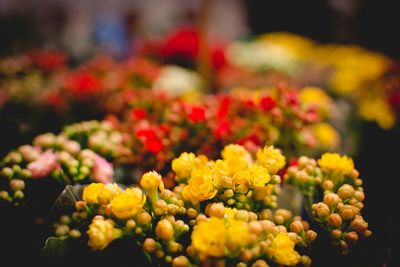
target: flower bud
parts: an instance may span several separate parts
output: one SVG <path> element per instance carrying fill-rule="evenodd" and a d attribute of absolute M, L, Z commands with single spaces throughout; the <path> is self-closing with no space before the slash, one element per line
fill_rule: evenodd
<path fill-rule="evenodd" d="M 86 209 L 86 203 L 83 201 L 77 201 L 75 204 L 75 209 L 78 211 L 82 211 Z"/>
<path fill-rule="evenodd" d="M 356 218 L 352 221 L 351 226 L 352 230 L 353 228 L 357 233 L 361 233 L 365 232 L 368 228 L 368 223 L 364 221 L 362 217 L 360 216 L 356 216 Z"/>
<path fill-rule="evenodd" d="M 160 188 L 160 192 L 164 190 L 164 186 L 161 175 L 154 171 L 150 171 L 150 172 L 145 173 L 142 177 L 140 181 L 140 185 L 146 190 L 150 191 L 155 189 Z"/>
<path fill-rule="evenodd" d="M 59 223 L 65 224 L 69 224 L 71 222 L 71 218 L 67 215 L 62 215 L 59 221 L 61 222 Z"/>
<path fill-rule="evenodd" d="M 341 230 L 337 229 L 333 230 L 332 230 L 331 234 L 332 238 L 337 239 L 337 240 L 341 238 L 342 232 Z"/>
<path fill-rule="evenodd" d="M 312 262 L 311 258 L 305 255 L 303 255 L 302 257 L 301 255 L 300 261 L 302 265 L 306 267 L 310 267 L 312 263 Z"/>
<path fill-rule="evenodd" d="M 69 232 L 69 236 L 72 238 L 77 239 L 81 237 L 81 232 L 79 230 L 75 229 L 74 229 Z"/>
<path fill-rule="evenodd" d="M 246 222 L 250 221 L 249 220 L 249 215 L 248 211 L 244 210 L 237 210 L 234 216 L 235 219 L 240 220 Z"/>
<path fill-rule="evenodd" d="M 290 227 L 291 231 L 297 234 L 302 231 L 303 231 L 303 223 L 302 225 L 301 221 L 295 220 L 297 221 L 293 221 L 290 225 Z"/>
<path fill-rule="evenodd" d="M 154 205 L 154 211 L 157 216 L 160 216 L 166 214 L 168 210 L 168 206 L 166 202 L 163 200 L 160 199 L 156 201 Z"/>
<path fill-rule="evenodd" d="M 372 233 L 370 230 L 366 230 L 364 234 L 364 237 L 368 238 L 369 237 L 373 234 Z"/>
<path fill-rule="evenodd" d="M 158 222 L 156 229 L 156 233 L 158 237 L 164 240 L 171 240 L 174 235 L 174 230 L 172 225 L 170 221 L 166 219 L 162 219 L 162 220 Z"/>
<path fill-rule="evenodd" d="M 334 186 L 333 182 L 331 180 L 327 180 L 323 182 L 322 187 L 324 190 L 332 190 Z"/>
<path fill-rule="evenodd" d="M 68 225 L 63 224 L 56 226 L 55 235 L 58 236 L 65 236 L 69 233 L 69 229 Z"/>
<path fill-rule="evenodd" d="M 1 172 L 1 174 L 5 177 L 11 178 L 13 175 L 13 170 L 9 167 L 4 167 Z"/>
<path fill-rule="evenodd" d="M 252 254 L 250 250 L 248 249 L 243 249 L 240 254 L 240 259 L 245 262 L 247 262 L 251 260 L 252 258 Z"/>
<path fill-rule="evenodd" d="M 225 208 L 223 204 L 221 203 L 213 203 L 208 206 L 208 216 L 212 217 L 223 218 L 225 214 Z"/>
<path fill-rule="evenodd" d="M 328 217 L 330 213 L 329 207 L 324 203 L 323 202 L 319 202 L 319 203 L 313 205 L 312 207 L 316 214 L 318 218 L 324 219 Z"/>
<path fill-rule="evenodd" d="M 173 253 L 177 253 L 183 250 L 181 249 L 183 248 L 181 244 L 180 244 L 176 242 L 172 241 L 168 243 L 168 252 Z"/>
<path fill-rule="evenodd" d="M 323 202 L 330 207 L 333 207 L 337 205 L 341 200 L 339 196 L 337 194 L 333 193 L 329 193 L 325 195 L 323 199 Z"/>
<path fill-rule="evenodd" d="M 258 260 L 252 264 L 252 267 L 269 267 L 269 265 L 263 260 L 260 259 Z"/>
<path fill-rule="evenodd" d="M 197 211 L 193 208 L 189 208 L 188 210 L 187 208 L 187 214 L 189 218 L 192 218 L 190 219 L 196 218 L 197 214 L 198 215 Z"/>
<path fill-rule="evenodd" d="M 263 228 L 260 222 L 258 221 L 251 221 L 249 224 L 249 229 L 251 233 L 258 235 L 263 231 Z"/>
<path fill-rule="evenodd" d="M 137 219 L 140 224 L 145 225 L 149 224 L 151 222 L 152 218 L 149 213 L 145 212 L 144 212 L 140 214 Z"/>
<path fill-rule="evenodd" d="M 332 226 L 337 228 L 341 226 L 342 222 L 342 219 L 339 214 L 335 213 L 334 213 L 330 215 L 328 219 L 328 224 Z"/>
<path fill-rule="evenodd" d="M 12 191 L 14 191 L 23 190 L 25 187 L 25 182 L 23 180 L 19 179 L 14 179 L 10 181 L 10 187 Z"/>
<path fill-rule="evenodd" d="M 365 196 L 364 192 L 360 191 L 356 191 L 354 194 L 354 196 L 357 200 L 361 202 L 364 201 L 365 197 Z"/>
<path fill-rule="evenodd" d="M 126 227 L 131 230 L 135 228 L 136 228 L 136 223 L 133 219 L 129 219 L 126 223 Z"/>
<path fill-rule="evenodd" d="M 306 233 L 306 237 L 308 241 L 312 242 L 313 241 L 317 238 L 317 234 L 316 232 L 312 230 L 308 230 Z"/>
<path fill-rule="evenodd" d="M 347 205 L 345 205 L 339 209 L 339 213 L 343 220 L 350 220 L 354 218 L 356 214 L 356 213 L 353 206 Z"/>
<path fill-rule="evenodd" d="M 272 211 L 269 209 L 263 209 L 259 214 L 259 218 L 264 220 L 271 219 L 272 217 Z"/>
<path fill-rule="evenodd" d="M 145 239 L 145 240 L 143 244 L 143 248 L 146 252 L 150 253 L 154 252 L 157 246 L 156 247 L 156 243 L 154 239 L 152 238 L 149 238 Z"/>
<path fill-rule="evenodd" d="M 15 191 L 13 196 L 14 196 L 15 199 L 22 199 L 24 198 L 24 194 L 23 191 L 19 190 Z"/>
<path fill-rule="evenodd" d="M 352 244 L 355 244 L 357 242 L 358 238 L 358 236 L 356 232 L 352 231 L 348 233 L 347 233 L 345 237 L 346 241 Z"/>
<path fill-rule="evenodd" d="M 355 192 L 354 187 L 348 184 L 343 184 L 338 190 L 338 194 L 340 198 L 345 199 L 349 198 L 353 196 Z"/>
<path fill-rule="evenodd" d="M 177 205 L 173 204 L 167 204 L 167 209 L 169 214 L 174 215 L 176 215 L 178 212 L 179 211 L 179 207 Z"/>
<path fill-rule="evenodd" d="M 189 261 L 186 256 L 180 255 L 182 256 L 175 257 L 172 261 L 172 267 L 188 267 L 189 265 Z"/>

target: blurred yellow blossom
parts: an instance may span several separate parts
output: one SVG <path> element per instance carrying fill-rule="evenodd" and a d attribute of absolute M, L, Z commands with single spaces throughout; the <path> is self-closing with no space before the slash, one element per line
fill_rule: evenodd
<path fill-rule="evenodd" d="M 271 244 L 268 249 L 268 253 L 272 259 L 278 263 L 279 264 L 290 266 L 294 266 L 294 265 L 298 264 L 299 260 L 300 260 L 300 256 L 297 251 L 294 250 L 295 242 L 285 233 L 279 233 L 273 240 Z"/>
<path fill-rule="evenodd" d="M 378 97 L 369 97 L 362 99 L 359 103 L 359 113 L 365 120 L 372 121 L 376 121 L 381 128 L 385 129 L 389 129 L 393 127 L 395 123 L 395 116 L 389 105 L 388 101 L 385 101 L 385 99 Z"/>
<path fill-rule="evenodd" d="M 330 150 L 334 149 L 335 148 L 339 145 L 340 137 L 338 133 L 330 124 L 326 123 L 318 123 L 314 125 L 313 125 L 312 129 L 317 140 L 318 140 L 318 144 L 325 149 Z"/>
<path fill-rule="evenodd" d="M 190 176 L 191 172 L 197 162 L 198 165 L 201 162 L 200 159 L 196 158 L 195 154 L 191 153 L 184 152 L 177 158 L 172 161 L 172 169 L 176 174 L 179 178 L 186 178 Z"/>
<path fill-rule="evenodd" d="M 249 185 L 253 187 L 253 188 L 257 188 L 264 187 L 271 179 L 271 177 L 268 171 L 265 167 L 258 165 L 253 165 L 249 167 L 248 170 L 251 174 L 250 175 Z"/>
<path fill-rule="evenodd" d="M 224 219 L 220 219 L 212 216 L 209 220 L 205 221 L 200 221 L 194 229 L 192 233 L 192 244 L 195 250 L 204 256 L 220 257 L 223 256 L 225 247 L 226 239 L 226 232 Z"/>
<path fill-rule="evenodd" d="M 325 91 L 319 88 L 309 86 L 311 87 L 305 87 L 300 90 L 299 97 L 301 103 L 310 106 L 314 107 L 320 110 L 323 110 L 328 113 L 332 110 L 333 103 L 331 98 L 329 97 Z"/>
<path fill-rule="evenodd" d="M 271 174 L 275 174 L 277 173 L 285 166 L 286 162 L 285 158 L 282 154 L 280 150 L 275 148 L 272 146 L 266 146 L 262 149 L 258 150 L 256 155 L 258 163 L 267 168 L 269 173 Z"/>
<path fill-rule="evenodd" d="M 95 217 L 92 222 L 89 226 L 89 230 L 87 232 L 89 238 L 88 245 L 94 250 L 101 250 L 108 246 L 109 243 L 115 239 L 120 237 L 122 233 L 120 229 L 114 228 L 114 222 L 110 219 L 104 220 L 104 218 L 97 218 Z"/>

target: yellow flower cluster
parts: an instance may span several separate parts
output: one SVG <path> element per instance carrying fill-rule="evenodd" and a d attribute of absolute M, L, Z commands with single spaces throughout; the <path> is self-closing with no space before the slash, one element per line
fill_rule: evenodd
<path fill-rule="evenodd" d="M 322 170 L 332 173 L 337 173 L 345 175 L 351 175 L 354 169 L 354 163 L 352 159 L 350 157 L 346 156 L 340 156 L 339 154 L 335 153 L 324 153 L 318 161 L 318 163 Z"/>
<path fill-rule="evenodd" d="M 257 151 L 257 161 L 253 160 L 250 153 L 242 146 L 236 144 L 232 144 L 226 146 L 222 151 L 222 158 L 215 161 L 203 161 L 200 163 L 193 161 L 192 165 L 174 164 L 173 169 L 177 172 L 178 182 L 181 173 L 187 170 L 192 170 L 187 177 L 187 183 L 183 183 L 182 196 L 186 201 L 195 202 L 210 200 L 215 198 L 239 207 L 255 200 L 253 194 L 245 195 L 251 190 L 263 191 L 262 188 L 270 188 L 269 184 L 276 183 L 281 179 L 275 174 L 284 167 L 286 160 L 279 150 L 272 147 L 266 147 Z M 189 158 L 187 153 L 179 157 L 177 162 Z M 270 195 L 264 194 L 264 197 L 270 197 L 274 190 L 266 190 Z M 195 160 L 195 154 L 190 157 Z M 271 203 L 271 201 L 263 201 L 266 203 Z"/>
<path fill-rule="evenodd" d="M 361 117 L 368 121 L 376 121 L 380 127 L 384 129 L 388 129 L 392 128 L 395 124 L 395 119 L 396 121 L 395 115 L 390 106 L 387 100 L 383 99 L 382 96 L 373 96 L 369 97 L 366 97 L 360 100 L 358 104 L 358 111 Z"/>
<path fill-rule="evenodd" d="M 327 123 L 317 123 L 312 126 L 312 130 L 317 140 L 319 146 L 322 147 L 327 150 L 332 150 L 336 148 L 339 145 L 340 139 L 339 133 L 329 124 Z"/>

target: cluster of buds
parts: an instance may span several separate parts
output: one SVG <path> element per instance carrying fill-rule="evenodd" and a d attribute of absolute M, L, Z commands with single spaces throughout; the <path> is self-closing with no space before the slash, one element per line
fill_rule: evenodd
<path fill-rule="evenodd" d="M 0 174 L 2 179 L 0 195 L 1 199 L 11 202 L 18 203 L 24 198 L 24 190 L 29 192 L 29 187 L 35 180 L 48 179 L 53 179 L 63 185 L 76 183 L 85 184 L 94 181 L 108 183 L 112 181 L 113 177 L 113 165 L 94 152 L 88 149 L 82 149 L 81 145 L 76 141 L 68 139 L 64 136 L 47 133 L 34 138 L 33 145 L 23 145 L 7 154 L 1 163 L 1 169 Z"/>
<path fill-rule="evenodd" d="M 111 161 L 129 156 L 131 152 L 129 146 L 130 139 L 128 135 L 116 130 L 110 122 L 106 121 L 96 121 L 87 121 L 73 124 L 65 127 L 61 133 L 61 135 L 71 140 L 79 142 L 81 146 L 89 148 L 103 157 Z"/>
<path fill-rule="evenodd" d="M 371 232 L 368 228 L 368 223 L 362 218 L 361 211 L 364 206 L 363 202 L 365 198 L 362 186 L 362 182 L 351 158 L 332 153 L 325 153 L 318 161 L 304 157 L 300 157 L 297 164 L 288 168 L 287 172 L 284 178 L 288 182 L 298 187 L 308 199 L 308 207 L 314 219 L 329 231 L 334 244 L 340 246 L 345 254 L 347 253 L 350 245 L 357 243 L 358 239 L 364 237 L 369 237 Z"/>

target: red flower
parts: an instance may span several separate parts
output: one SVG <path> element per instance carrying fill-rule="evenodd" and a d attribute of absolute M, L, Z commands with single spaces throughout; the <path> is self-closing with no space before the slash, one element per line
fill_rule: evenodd
<path fill-rule="evenodd" d="M 264 96 L 263 98 L 262 96 L 261 102 L 261 106 L 264 111 L 269 111 L 273 109 L 276 105 L 276 102 L 272 97 L 268 96 Z"/>
<path fill-rule="evenodd" d="M 214 130 L 214 134 L 216 138 L 220 139 L 227 135 L 230 131 L 230 124 L 226 121 L 220 121 L 217 126 Z"/>
<path fill-rule="evenodd" d="M 51 71 L 58 68 L 63 66 L 65 63 L 67 58 L 65 54 L 61 52 L 57 51 L 36 51 L 31 54 L 32 61 L 35 64 L 40 68 L 46 71 Z"/>
<path fill-rule="evenodd" d="M 230 98 L 227 96 L 225 96 L 220 99 L 219 106 L 217 112 L 217 117 L 220 119 L 225 118 L 227 115 L 229 110 L 230 104 Z"/>
<path fill-rule="evenodd" d="M 400 107 L 400 92 L 393 92 L 390 96 L 389 98 L 389 102 L 392 107 L 396 109 L 399 109 Z"/>
<path fill-rule="evenodd" d="M 157 138 L 149 138 L 151 139 L 147 139 L 145 142 L 146 147 L 149 152 L 156 154 L 162 151 L 163 147 L 163 145 L 161 141 Z"/>
<path fill-rule="evenodd" d="M 165 56 L 175 56 L 182 57 L 190 59 L 195 59 L 198 54 L 199 50 L 199 45 L 200 41 L 198 32 L 194 29 L 188 28 L 184 28 L 177 31 L 173 32 L 167 37 L 161 50 L 162 54 Z"/>
<path fill-rule="evenodd" d="M 134 119 L 136 120 L 140 120 L 146 117 L 147 115 L 147 114 L 146 110 L 145 110 L 141 108 L 134 108 L 131 113 Z"/>
<path fill-rule="evenodd" d="M 221 46 L 216 46 L 213 51 L 211 60 L 212 64 L 216 70 L 222 69 L 226 64 L 227 62 L 226 57 L 224 52 L 224 48 Z"/>
<path fill-rule="evenodd" d="M 102 90 L 101 82 L 98 78 L 91 74 L 86 72 L 77 72 L 67 77 L 65 85 L 67 90 L 71 93 L 71 95 L 79 100 L 87 100 L 93 96 L 97 93 Z"/>
<path fill-rule="evenodd" d="M 147 129 L 140 129 L 136 131 L 136 135 L 139 137 L 142 137 L 146 139 L 151 139 L 156 138 L 156 133 L 154 129 L 150 128 L 145 128 Z"/>
<path fill-rule="evenodd" d="M 195 107 L 192 107 L 190 112 L 188 116 L 188 120 L 192 122 L 200 122 L 205 121 L 206 118 L 205 113 L 205 109 L 203 107 L 197 106 L 193 106 Z"/>

